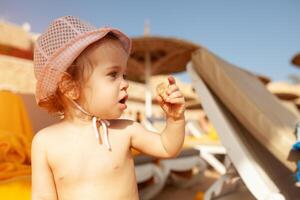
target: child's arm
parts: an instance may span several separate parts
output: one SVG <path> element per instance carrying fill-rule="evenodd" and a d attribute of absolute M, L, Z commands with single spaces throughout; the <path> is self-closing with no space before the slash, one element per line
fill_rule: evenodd
<path fill-rule="evenodd" d="M 34 136 L 32 143 L 31 152 L 32 175 L 32 200 L 56 200 L 58 199 L 55 186 L 53 175 L 47 161 L 45 148 L 46 146 L 46 138 L 41 131 Z"/>
<path fill-rule="evenodd" d="M 146 130 L 142 125 L 137 122 L 133 123 L 133 129 L 131 132 L 131 146 L 136 149 L 144 153 L 158 157 L 166 158 L 173 157 L 178 155 L 182 147 L 184 141 L 185 131 L 185 119 L 184 115 L 185 107 L 185 101 L 183 96 L 179 90 L 175 83 L 175 79 L 171 76 L 168 77 L 169 85 L 165 84 L 160 84 L 157 89 L 158 94 L 157 99 L 160 105 L 165 112 L 167 117 L 166 126 L 161 134 Z"/>

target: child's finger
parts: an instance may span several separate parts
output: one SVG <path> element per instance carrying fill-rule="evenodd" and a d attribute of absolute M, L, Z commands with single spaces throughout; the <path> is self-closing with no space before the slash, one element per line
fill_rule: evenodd
<path fill-rule="evenodd" d="M 157 96 L 156 98 L 159 104 L 162 108 L 162 109 L 166 111 L 168 108 L 168 104 L 167 106 L 168 103 L 163 100 L 161 96 Z"/>
<path fill-rule="evenodd" d="M 171 74 L 169 77 L 168 75 L 168 80 L 170 85 L 172 85 L 176 83 L 175 79 Z"/>
<path fill-rule="evenodd" d="M 157 84 L 156 90 L 159 95 L 164 99 L 167 97 L 167 93 L 168 85 L 166 83 L 162 83 L 158 85 Z"/>
<path fill-rule="evenodd" d="M 181 98 L 174 98 L 169 100 L 170 103 L 175 104 L 184 104 L 185 102 L 184 98 L 180 97 Z"/>
<path fill-rule="evenodd" d="M 170 85 L 167 91 L 168 96 L 169 95 L 174 92 L 179 90 L 178 86 L 176 85 Z"/>
<path fill-rule="evenodd" d="M 175 91 L 177 92 L 174 92 L 167 97 L 167 101 L 168 100 L 175 98 L 183 97 L 182 93 L 179 91 Z"/>
<path fill-rule="evenodd" d="M 164 101 L 163 100 L 162 98 L 159 94 L 156 98 L 159 104 L 160 104 Z"/>

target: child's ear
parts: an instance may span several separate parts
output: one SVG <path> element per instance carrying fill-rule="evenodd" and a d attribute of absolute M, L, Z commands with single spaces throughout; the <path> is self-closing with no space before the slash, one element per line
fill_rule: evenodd
<path fill-rule="evenodd" d="M 77 100 L 79 98 L 80 94 L 80 90 L 79 86 L 72 78 L 69 74 L 65 73 L 62 77 L 60 82 L 59 83 L 58 87 L 61 93 L 68 97 L 69 98 L 73 100 Z"/>

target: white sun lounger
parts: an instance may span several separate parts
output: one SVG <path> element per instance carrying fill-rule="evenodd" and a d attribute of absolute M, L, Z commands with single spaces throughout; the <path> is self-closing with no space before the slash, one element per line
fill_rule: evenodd
<path fill-rule="evenodd" d="M 190 149 L 184 149 L 176 158 L 168 159 L 161 160 L 160 163 L 166 174 L 170 177 L 170 181 L 177 186 L 183 188 L 189 187 L 199 180 L 199 178 L 203 178 L 203 174 L 207 167 L 207 165 L 204 161 L 199 155 L 199 151 L 192 148 Z M 193 172 L 193 170 L 197 171 L 191 178 L 187 179 L 179 176 L 174 173 L 172 173 L 172 171 L 181 172 L 186 172 L 190 170 Z"/>
<path fill-rule="evenodd" d="M 187 69 L 197 93 L 201 99 L 203 107 L 215 127 L 226 150 L 231 163 L 237 172 L 232 175 L 229 171 L 224 175 L 206 192 L 205 199 L 220 199 L 213 197 L 221 194 L 224 184 L 239 174 L 244 183 L 255 198 L 260 199 L 296 199 L 300 196 L 300 192 L 298 188 L 294 187 L 294 180 L 293 173 L 295 169 L 295 160 L 290 158 L 290 152 L 291 146 L 295 141 L 295 137 L 291 132 L 293 125 L 297 120 L 293 115 L 288 112 L 280 103 L 262 88 L 265 86 L 255 81 L 258 81 L 243 70 L 237 69 L 224 61 L 217 58 L 205 49 L 201 49 L 193 55 L 193 63 L 188 64 Z M 207 81 L 214 89 L 211 90 L 206 84 Z M 285 115 L 290 121 L 280 118 Z M 258 127 L 252 126 L 256 122 Z M 248 199 L 245 197 L 240 197 L 240 199 Z M 207 79 L 204 83 L 203 78 Z M 221 68 L 225 65 L 225 69 Z M 264 139 L 265 143 L 261 143 Z"/>
<path fill-rule="evenodd" d="M 142 193 L 141 198 L 145 199 L 146 198 L 155 196 L 161 189 L 161 183 L 165 184 L 167 178 L 169 180 L 178 187 L 187 187 L 195 182 L 199 180 L 207 166 L 202 158 L 199 153 L 199 149 L 191 148 L 189 149 L 184 149 L 176 158 L 170 159 L 161 159 L 159 162 L 159 166 L 154 164 L 151 160 L 149 156 L 144 155 L 145 161 L 148 156 L 148 162 L 143 162 L 136 166 L 136 171 L 138 183 L 148 179 L 152 176 L 152 177 L 157 176 L 157 181 L 161 181 L 160 183 L 156 183 L 157 186 L 149 186 L 148 190 Z M 198 172 L 194 174 L 192 178 L 188 179 L 179 177 L 171 171 L 184 172 L 195 169 Z M 145 128 L 154 132 L 160 132 L 152 124 L 150 120 L 145 119 L 142 123 L 145 127 Z M 157 189 L 152 189 L 155 187 Z"/>
<path fill-rule="evenodd" d="M 295 161 L 300 158 L 299 152 L 295 159 L 290 157 L 292 145 L 296 142 L 295 130 L 295 126 L 299 120 L 299 118 L 283 106 L 276 96 L 270 93 L 262 83 L 254 76 L 252 74 L 229 63 L 203 48 L 193 53 L 192 60 L 194 68 L 197 73 L 226 107 L 253 136 L 262 144 L 280 161 L 288 168 L 295 171 L 297 166 Z"/>
<path fill-rule="evenodd" d="M 134 157 L 135 169 L 136 176 L 137 180 L 137 183 L 141 183 L 146 181 L 152 178 L 154 179 L 154 184 L 152 184 L 146 187 L 139 190 L 139 195 L 141 200 L 148 200 L 152 198 L 158 194 L 163 188 L 165 184 L 166 178 L 166 173 L 163 169 L 163 168 L 156 164 L 155 163 L 155 159 L 152 157 L 145 155 L 139 155 Z"/>
<path fill-rule="evenodd" d="M 171 159 L 163 159 L 159 160 L 159 163 L 155 163 L 155 158 L 147 155 L 139 155 L 134 158 L 135 164 L 135 170 L 138 184 L 144 182 L 154 177 L 154 184 L 152 184 L 138 191 L 141 199 L 146 200 L 150 199 L 157 195 L 163 188 L 168 178 L 176 185 L 180 187 L 187 187 L 192 184 L 200 178 L 198 177 L 202 177 L 203 171 L 205 170 L 206 166 L 203 160 L 199 156 L 198 151 L 191 149 L 183 150 L 177 158 Z M 199 172 L 190 179 L 183 179 L 171 173 L 172 170 L 177 171 L 177 172 L 190 170 L 196 167 Z"/>

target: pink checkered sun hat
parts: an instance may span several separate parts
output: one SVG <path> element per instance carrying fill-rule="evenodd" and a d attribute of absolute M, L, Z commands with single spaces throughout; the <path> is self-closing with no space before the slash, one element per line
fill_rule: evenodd
<path fill-rule="evenodd" d="M 113 34 L 120 40 L 128 54 L 130 54 L 131 48 L 131 41 L 128 36 L 127 36 L 119 30 L 114 28 L 108 27 L 97 28 L 86 22 L 72 16 L 67 16 L 56 19 L 52 22 L 47 30 L 38 37 L 34 50 L 34 70 L 37 81 L 36 88 L 36 100 L 38 104 L 46 100 L 55 93 L 62 75 L 80 54 L 81 52 L 91 44 L 99 40 L 109 33 Z"/>

